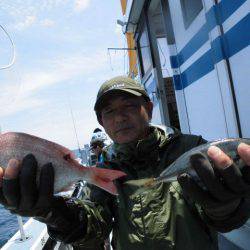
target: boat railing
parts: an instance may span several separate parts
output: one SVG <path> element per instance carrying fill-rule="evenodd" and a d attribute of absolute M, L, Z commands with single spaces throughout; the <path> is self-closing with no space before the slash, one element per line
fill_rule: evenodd
<path fill-rule="evenodd" d="M 26 236 L 25 233 L 23 224 L 22 217 L 18 215 L 17 214 L 17 219 L 19 227 L 20 236 L 21 237 L 15 240 L 17 241 L 23 242 L 29 239 L 29 236 Z"/>

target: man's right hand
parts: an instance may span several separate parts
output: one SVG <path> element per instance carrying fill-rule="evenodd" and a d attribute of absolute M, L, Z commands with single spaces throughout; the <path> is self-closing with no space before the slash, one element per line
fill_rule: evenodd
<path fill-rule="evenodd" d="M 62 197 L 54 196 L 54 170 L 51 163 L 46 164 L 41 168 L 38 185 L 37 184 L 37 177 L 38 165 L 35 157 L 31 154 L 25 156 L 21 163 L 14 159 L 10 160 L 5 171 L 0 167 L 0 203 L 14 214 L 18 214 L 22 216 L 33 217 L 38 220 L 47 224 L 50 230 L 56 234 L 56 239 L 68 243 L 73 241 L 78 238 L 83 237 L 86 231 L 86 224 L 87 218 L 84 209 L 73 199 L 65 199 Z"/>
<path fill-rule="evenodd" d="M 16 159 L 11 159 L 8 164 L 8 165 L 4 172 L 2 168 L 0 171 L 0 179 L 1 177 L 0 186 L 0 201 L 6 209 L 8 209 L 13 213 L 18 214 L 22 216 L 35 217 L 40 217 L 45 218 L 49 213 L 54 202 L 55 202 L 53 194 L 54 178 L 54 171 L 51 163 L 46 164 L 42 167 L 39 180 L 39 186 L 37 187 L 36 179 L 37 173 L 37 162 L 35 158 L 32 154 L 28 154 L 23 160 L 21 164 Z"/>

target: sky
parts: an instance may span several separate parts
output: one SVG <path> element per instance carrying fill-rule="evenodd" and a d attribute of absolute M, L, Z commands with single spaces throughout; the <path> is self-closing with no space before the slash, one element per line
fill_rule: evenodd
<path fill-rule="evenodd" d="M 80 147 L 89 142 L 94 129 L 100 126 L 97 122 L 93 107 L 99 87 L 104 81 L 115 76 L 127 74 L 128 64 L 125 51 L 107 51 L 111 47 L 126 47 L 125 39 L 120 26 L 116 24 L 117 19 L 123 19 L 119 0 L 28 0 L 0 0 L 0 23 L 8 33 L 15 45 L 15 62 L 10 68 L 0 70 L 0 125 L 2 133 L 9 131 L 23 132 L 38 136 L 61 144 L 71 149 L 77 149 L 77 141 L 74 129 L 74 120 Z M 13 56 L 11 43 L 4 31 L 0 28 L 0 68 L 9 64 Z M 70 111 L 72 107 L 73 119 Z"/>

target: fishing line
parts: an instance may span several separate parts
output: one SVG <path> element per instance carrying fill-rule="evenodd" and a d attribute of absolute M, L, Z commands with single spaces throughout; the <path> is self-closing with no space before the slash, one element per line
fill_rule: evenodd
<path fill-rule="evenodd" d="M 15 63 L 16 57 L 15 47 L 14 43 L 9 34 L 4 27 L 0 24 L 0 27 L 4 32 L 8 38 L 11 44 L 12 50 L 12 59 L 8 65 L 1 67 L 0 66 L 0 70 L 3 70 L 9 68 Z"/>
<path fill-rule="evenodd" d="M 111 70 L 113 71 L 112 63 L 111 58 L 110 51 L 108 49 L 107 54 L 108 58 L 109 56 L 109 61 Z"/>
<path fill-rule="evenodd" d="M 83 160 L 83 157 L 82 152 L 80 146 L 79 140 L 76 127 L 75 122 L 75 120 L 71 104 L 70 99 L 69 95 L 68 97 L 67 95 L 67 100 L 70 111 L 72 121 L 74 129 L 74 131 L 77 143 L 78 149 L 80 155 L 82 160 Z"/>
<path fill-rule="evenodd" d="M 136 62 L 133 67 L 130 73 L 131 78 L 132 77 L 136 77 L 134 76 L 138 75 L 139 67 L 138 68 L 138 63 Z"/>
<path fill-rule="evenodd" d="M 164 61 L 162 67 L 163 65 L 162 70 L 166 70 L 168 75 L 169 76 L 170 76 L 169 69 L 168 71 L 167 66 L 165 69 L 166 61 L 166 57 L 163 52 L 160 42 L 157 40 L 157 44 L 160 51 L 163 57 Z"/>
<path fill-rule="evenodd" d="M 124 36 L 123 46 L 124 50 L 123 57 L 123 62 L 124 66 L 123 64 L 124 76 L 126 73 L 125 74 L 126 70 L 126 53 L 125 48 L 126 40 L 126 36 Z"/>

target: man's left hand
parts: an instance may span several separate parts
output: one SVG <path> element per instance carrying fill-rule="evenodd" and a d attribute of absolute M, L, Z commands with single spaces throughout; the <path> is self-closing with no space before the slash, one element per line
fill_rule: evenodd
<path fill-rule="evenodd" d="M 209 159 L 200 153 L 192 155 L 190 159 L 191 165 L 195 170 L 206 189 L 201 188 L 192 177 L 186 174 L 179 176 L 178 180 L 183 190 L 184 194 L 197 203 L 200 204 L 204 211 L 206 216 L 218 231 L 229 231 L 242 225 L 246 221 L 250 214 L 250 146 L 246 144 L 242 143 L 238 147 L 238 153 L 245 165 L 240 171 L 239 167 L 232 161 L 232 159 L 217 147 L 213 146 L 209 148 L 207 153 L 213 164 L 210 163 Z"/>

